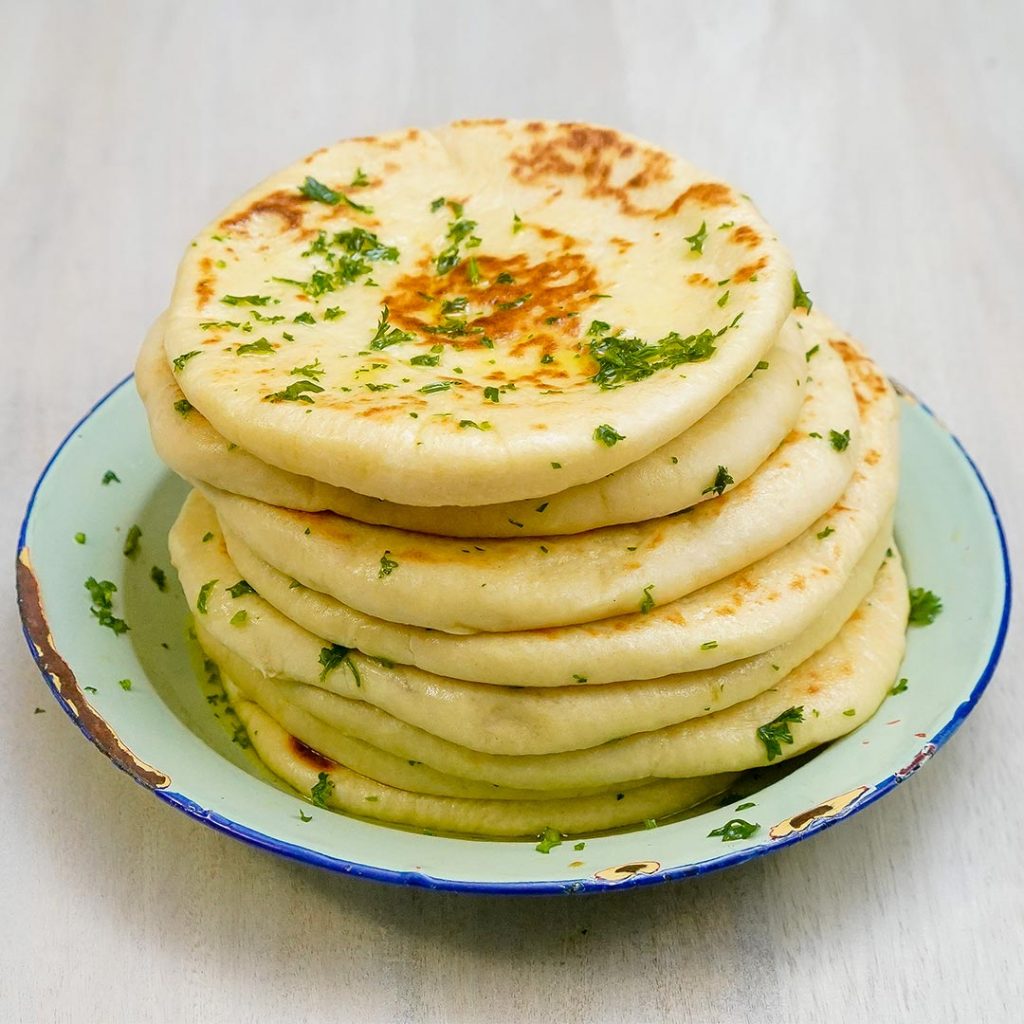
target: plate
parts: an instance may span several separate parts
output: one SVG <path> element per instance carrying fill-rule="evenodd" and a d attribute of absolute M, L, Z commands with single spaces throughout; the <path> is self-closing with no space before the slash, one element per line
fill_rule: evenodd
<path fill-rule="evenodd" d="M 1010 571 L 1004 536 L 992 498 L 969 456 L 923 404 L 902 393 L 903 473 L 896 518 L 897 536 L 912 584 L 940 593 L 945 609 L 931 627 L 911 628 L 902 675 L 910 681 L 906 691 L 889 697 L 872 719 L 758 792 L 739 815 L 760 826 L 750 839 L 727 842 L 707 834 L 736 816 L 739 800 L 657 828 L 588 838 L 582 851 L 569 841 L 542 855 L 532 842 L 486 841 L 427 835 L 320 811 L 273 778 L 241 744 L 197 676 L 196 651 L 187 634 L 188 612 L 169 561 L 165 538 L 187 489 L 158 459 L 151 445 L 143 409 L 129 377 L 110 392 L 74 428 L 51 459 L 32 493 L 19 539 L 18 594 L 26 638 L 45 680 L 65 712 L 114 763 L 165 802 L 219 831 L 271 852 L 331 870 L 391 883 L 472 892 L 527 894 L 607 891 L 707 873 L 769 853 L 822 831 L 872 803 L 915 773 L 956 730 L 980 697 L 994 671 L 1006 630 L 1010 605 Z M 114 612 L 131 626 L 121 636 L 97 622 L 84 582 L 88 577 L 115 582 Z M 135 557 L 122 553 L 131 526 L 142 529 Z M 151 578 L 154 566 L 167 575 L 164 591 Z"/>

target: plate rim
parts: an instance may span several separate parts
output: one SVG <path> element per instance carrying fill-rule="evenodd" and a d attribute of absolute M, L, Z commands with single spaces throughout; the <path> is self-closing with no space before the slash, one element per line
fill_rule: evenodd
<path fill-rule="evenodd" d="M 218 832 L 262 850 L 317 868 L 386 884 L 479 895 L 528 896 L 598 893 L 635 888 L 704 875 L 756 859 L 815 835 L 873 804 L 905 780 L 893 773 L 868 790 L 841 813 L 812 821 L 805 829 L 731 853 L 647 873 L 637 873 L 618 882 L 595 878 L 534 881 L 477 881 L 443 878 L 417 871 L 403 871 L 352 861 L 270 836 L 201 805 L 185 795 L 158 783 L 163 772 L 136 759 L 118 743 L 115 733 L 96 712 L 88 716 L 104 726 L 110 737 L 95 735 L 82 715 L 73 710 L 54 684 L 47 664 L 49 653 L 70 669 L 53 644 L 42 606 L 38 581 L 22 555 L 29 550 L 26 540 L 38 494 L 61 454 L 83 425 L 135 378 L 132 372 L 111 387 L 74 423 L 46 462 L 31 491 L 18 533 L 16 559 L 16 591 L 22 630 L 33 661 L 59 705 L 87 739 L 115 765 L 165 803 Z M 953 444 L 970 469 L 985 498 L 999 544 L 1003 577 L 1002 609 L 997 632 L 981 674 L 945 724 L 921 746 L 936 752 L 950 739 L 977 704 L 993 676 L 1004 647 L 1012 604 L 1012 571 L 1004 527 L 992 493 L 979 468 L 962 443 L 928 405 L 902 385 L 894 383 L 898 392 L 923 410 Z M 27 589 L 35 589 L 35 608 Z"/>

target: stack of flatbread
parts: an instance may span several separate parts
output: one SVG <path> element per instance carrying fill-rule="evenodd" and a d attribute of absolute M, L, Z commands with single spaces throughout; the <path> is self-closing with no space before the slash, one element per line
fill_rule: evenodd
<path fill-rule="evenodd" d="M 746 196 L 649 144 L 594 125 L 478 121 L 339 143 L 315 153 L 251 191 L 194 240 L 183 261 L 170 305 L 143 345 L 136 376 L 160 456 L 194 486 L 171 533 L 171 550 L 204 652 L 219 666 L 227 693 L 260 758 L 279 777 L 323 807 L 415 827 L 497 837 L 590 832 L 669 818 L 731 787 L 738 773 L 795 756 L 853 730 L 878 709 L 903 657 L 908 591 L 891 533 L 898 477 L 898 408 L 891 386 L 858 346 L 812 307 L 782 246 Z"/>

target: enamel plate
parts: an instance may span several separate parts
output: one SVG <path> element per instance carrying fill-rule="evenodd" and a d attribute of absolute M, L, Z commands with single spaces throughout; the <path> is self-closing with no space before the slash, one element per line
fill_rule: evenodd
<path fill-rule="evenodd" d="M 959 443 L 912 397 L 903 396 L 903 478 L 897 513 L 897 536 L 912 586 L 927 587 L 942 596 L 945 609 L 932 626 L 911 629 L 902 675 L 910 681 L 905 691 L 889 697 L 871 720 L 750 796 L 658 828 L 587 839 L 582 850 L 571 840 L 541 855 L 533 842 L 468 840 L 415 833 L 321 811 L 275 780 L 235 738 L 232 723 L 201 682 L 201 663 L 188 636 L 188 612 L 169 561 L 165 540 L 187 488 L 162 465 L 151 446 L 142 407 L 130 378 L 114 389 L 75 427 L 46 467 L 30 499 L 18 545 L 18 594 L 26 638 L 45 680 L 64 709 L 95 746 L 159 798 L 213 828 L 269 851 L 324 868 L 386 882 L 450 890 L 518 894 L 605 891 L 701 874 L 777 850 L 826 828 L 889 792 L 924 764 L 960 725 L 986 688 L 1002 647 L 1010 606 L 1010 571 L 1001 524 L 985 484 Z M 99 624 L 83 583 L 89 577 L 116 583 L 112 612 L 131 626 L 121 636 Z M 707 834 L 737 816 L 760 826 L 749 839 L 727 842 Z M 122 553 L 132 525 L 142 529 L 134 558 Z M 154 567 L 167 574 L 165 590 L 153 580 Z"/>

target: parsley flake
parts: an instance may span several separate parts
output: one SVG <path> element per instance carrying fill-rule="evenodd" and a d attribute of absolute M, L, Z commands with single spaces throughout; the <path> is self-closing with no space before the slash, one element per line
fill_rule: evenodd
<path fill-rule="evenodd" d="M 554 848 L 562 845 L 563 837 L 559 831 L 549 826 L 544 828 L 539 837 L 539 841 L 535 848 L 538 853 L 547 854 Z"/>
<path fill-rule="evenodd" d="M 84 585 L 91 597 L 91 612 L 96 618 L 101 626 L 109 627 L 117 636 L 127 632 L 129 628 L 126 622 L 112 614 L 112 596 L 118 589 L 114 583 L 108 580 L 97 581 L 94 577 L 89 577 Z"/>
<path fill-rule="evenodd" d="M 120 479 L 114 471 L 108 469 L 103 475 L 101 482 L 104 485 L 108 485 L 112 482 L 121 483 Z"/>
<path fill-rule="evenodd" d="M 802 287 L 795 271 L 793 277 L 793 289 L 794 293 L 793 308 L 804 308 L 809 314 L 812 308 L 813 303 L 808 294 Z"/>
<path fill-rule="evenodd" d="M 188 361 L 201 353 L 200 350 L 192 350 L 176 357 L 172 360 L 172 364 L 176 372 L 181 372 Z"/>
<path fill-rule="evenodd" d="M 298 191 L 309 199 L 329 205 L 336 205 L 342 200 L 342 195 L 321 182 L 312 176 L 307 176 L 302 185 L 298 186 Z"/>
<path fill-rule="evenodd" d="M 322 808 L 327 808 L 327 802 L 334 790 L 335 786 L 334 782 L 329 778 L 327 773 L 322 771 L 318 773 L 318 782 L 311 788 L 310 797 L 312 803 Z"/>
<path fill-rule="evenodd" d="M 157 566 L 153 566 L 150 571 L 150 578 L 160 592 L 166 592 L 166 574 L 162 569 Z"/>
<path fill-rule="evenodd" d="M 378 579 L 382 579 L 391 575 L 399 566 L 398 562 L 390 558 L 390 550 L 386 550 L 380 559 L 379 566 Z"/>
<path fill-rule="evenodd" d="M 598 442 L 603 444 L 608 447 L 612 447 L 620 441 L 625 439 L 625 436 L 618 433 L 614 428 L 607 424 L 601 424 L 593 431 L 593 439 Z"/>
<path fill-rule="evenodd" d="M 918 626 L 931 625 L 942 610 L 943 606 L 941 598 L 929 590 L 922 588 L 913 588 L 909 590 L 910 608 L 908 619 L 908 624 Z"/>
<path fill-rule="evenodd" d="M 759 823 L 751 823 L 743 819 L 736 818 L 730 820 L 724 825 L 708 833 L 708 838 L 718 837 L 724 842 L 728 842 L 747 839 L 754 835 L 760 828 Z"/>
<path fill-rule="evenodd" d="M 643 589 L 641 601 L 639 607 L 641 613 L 646 615 L 654 608 L 655 604 L 651 591 L 653 590 L 655 584 L 649 584 Z"/>
<path fill-rule="evenodd" d="M 201 587 L 197 596 L 196 607 L 201 614 L 208 614 L 208 600 L 213 588 L 218 581 L 217 579 L 213 579 L 204 583 Z"/>
<path fill-rule="evenodd" d="M 849 429 L 845 430 L 841 433 L 831 428 L 829 435 L 830 444 L 836 452 L 841 452 L 847 449 L 851 439 Z"/>
<path fill-rule="evenodd" d="M 305 392 L 318 393 L 324 392 L 324 388 L 316 382 L 304 379 L 292 383 L 282 390 L 265 396 L 264 400 L 272 402 L 293 401 L 311 404 L 315 401 Z"/>
<path fill-rule="evenodd" d="M 897 683 L 896 683 L 890 688 L 889 693 L 891 696 L 895 696 L 905 692 L 908 688 L 908 678 L 900 678 Z"/>
<path fill-rule="evenodd" d="M 784 711 L 773 720 L 757 728 L 757 736 L 765 746 L 769 763 L 782 754 L 781 743 L 793 744 L 794 740 L 790 730 L 790 723 L 804 722 L 803 706 L 789 708 Z"/>
<path fill-rule="evenodd" d="M 721 496 L 726 488 L 735 482 L 725 466 L 719 465 L 713 482 L 701 492 L 703 495 L 713 493 L 717 496 Z"/>
<path fill-rule="evenodd" d="M 703 253 L 703 246 L 708 234 L 707 231 L 706 222 L 702 222 L 699 229 L 693 235 L 685 237 L 685 241 L 689 243 L 689 251 L 693 252 L 699 255 Z"/>

